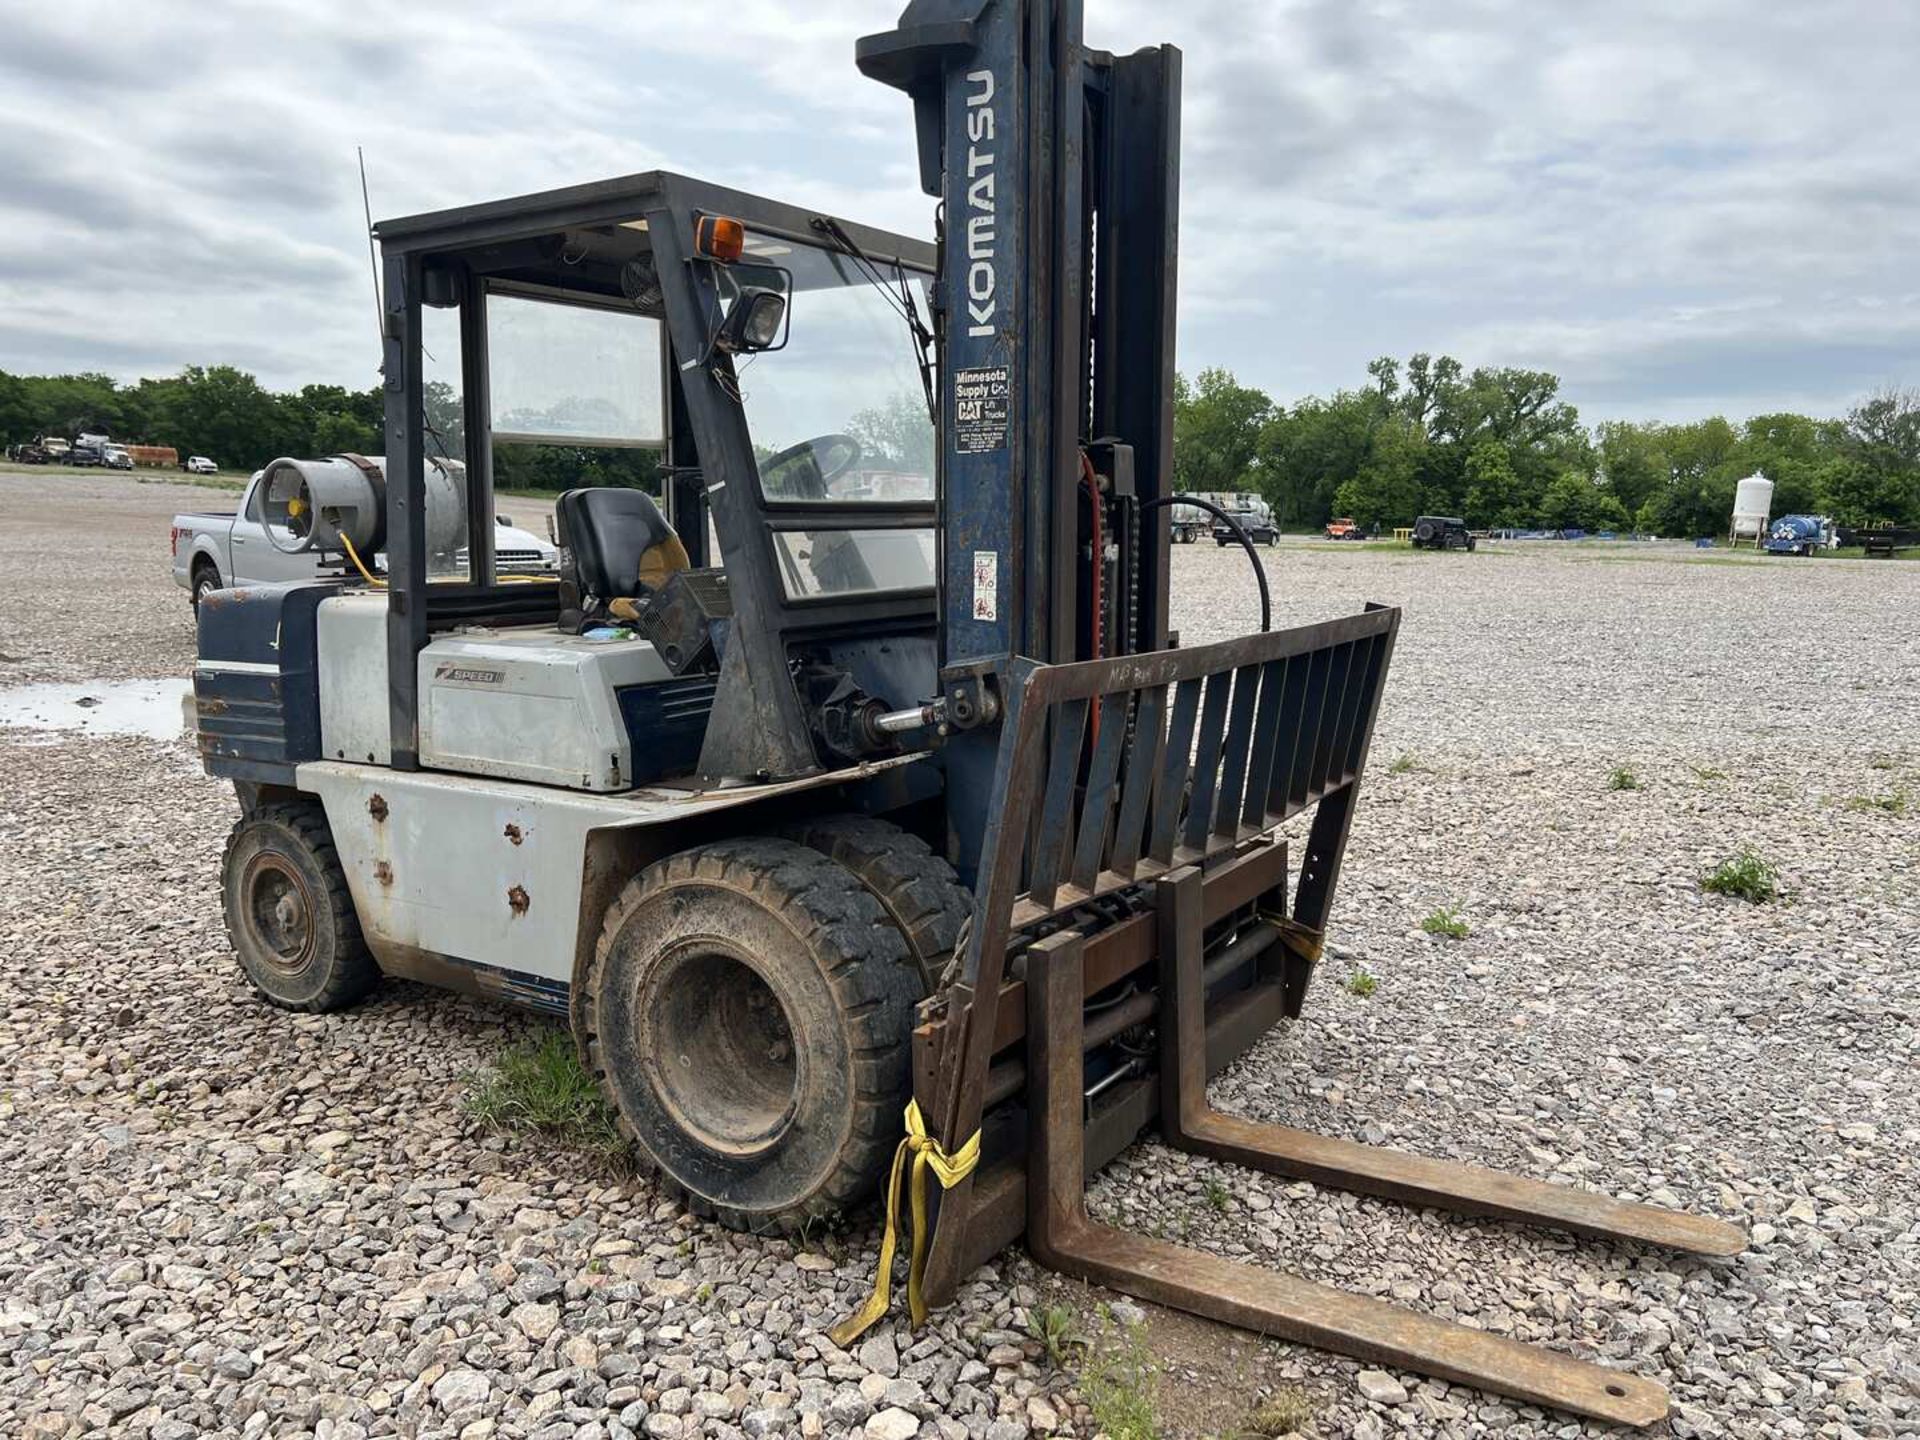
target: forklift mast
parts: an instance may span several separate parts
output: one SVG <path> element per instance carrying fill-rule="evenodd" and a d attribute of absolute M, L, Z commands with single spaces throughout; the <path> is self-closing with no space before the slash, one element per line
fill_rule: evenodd
<path fill-rule="evenodd" d="M 858 42 L 858 68 L 912 97 L 921 186 L 940 200 L 935 311 L 941 381 L 941 660 L 948 707 L 966 717 L 968 688 L 1016 656 L 1053 664 L 1159 650 L 1167 645 L 1168 508 L 1154 504 L 1171 492 L 1180 53 L 1163 45 L 1118 58 L 1083 46 L 1080 0 L 910 0 L 896 29 Z M 991 798 L 996 727 L 960 725 L 944 753 L 951 844 L 963 878 L 975 873 Z"/>
<path fill-rule="evenodd" d="M 859 42 L 859 68 L 912 97 L 922 187 L 940 198 L 935 306 L 943 391 L 940 661 L 949 843 L 975 901 L 944 988 L 921 1005 L 914 1035 L 914 1095 L 894 1175 L 911 1153 L 916 1217 L 930 1166 L 943 1187 L 930 1243 L 916 1234 L 908 1306 L 915 1318 L 955 1297 L 961 1277 L 1023 1233 L 1036 1260 L 1065 1274 L 1242 1326 L 1625 1423 L 1650 1424 L 1668 1409 L 1658 1384 L 1096 1222 L 1085 1210 L 1084 1181 L 1154 1121 L 1173 1147 L 1325 1185 L 1710 1254 L 1736 1253 L 1744 1239 L 1734 1227 L 1511 1176 L 1218 1114 L 1207 1104 L 1206 1080 L 1282 1017 L 1299 1017 L 1324 939 L 1400 613 L 1387 607 L 1294 629 L 1169 649 L 1168 609 L 1179 55 L 1166 46 L 1119 58 L 1084 47 L 1080 0 L 910 0 L 895 30 Z M 889 1246 L 870 1302 L 831 1333 L 844 1346 L 886 1311 Z M 1296 855 L 1280 827 L 1311 812 Z"/>

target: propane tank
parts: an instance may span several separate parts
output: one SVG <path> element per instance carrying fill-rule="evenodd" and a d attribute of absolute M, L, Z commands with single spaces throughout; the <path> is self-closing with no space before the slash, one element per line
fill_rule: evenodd
<path fill-rule="evenodd" d="M 364 558 L 383 550 L 386 538 L 386 487 L 383 457 L 349 459 L 336 456 L 318 460 L 278 458 L 265 467 L 261 481 L 261 517 L 271 543 L 284 553 L 345 553 L 349 546 Z M 464 543 L 466 522 L 465 469 L 431 457 L 425 468 L 426 547 L 430 553 L 451 552 Z"/>

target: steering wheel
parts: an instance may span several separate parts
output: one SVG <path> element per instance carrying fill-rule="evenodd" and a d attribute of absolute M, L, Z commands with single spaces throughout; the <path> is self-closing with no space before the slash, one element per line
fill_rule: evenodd
<path fill-rule="evenodd" d="M 790 446 L 769 457 L 759 466 L 763 489 L 770 499 L 826 499 L 829 485 L 853 468 L 863 456 L 863 447 L 857 439 L 844 433 L 832 432 Z M 781 478 L 781 472 L 790 468 L 793 472 L 790 480 Z"/>

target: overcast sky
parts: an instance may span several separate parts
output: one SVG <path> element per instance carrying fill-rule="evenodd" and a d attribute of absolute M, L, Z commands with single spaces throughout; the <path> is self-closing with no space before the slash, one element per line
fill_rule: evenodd
<path fill-rule="evenodd" d="M 1180 367 L 1226 366 L 1282 401 L 1360 383 L 1370 357 L 1423 350 L 1556 371 L 1587 420 L 1795 410 L 1832 414 L 1881 385 L 1920 381 L 1920 192 L 1913 170 L 1920 115 L 1920 7 L 1900 0 L 1820 4 L 1452 0 L 1448 3 L 1088 0 L 1090 44 L 1120 51 L 1168 40 L 1185 50 Z M 915 184 L 908 102 L 853 69 L 854 37 L 892 26 L 898 0 L 570 0 L 566 5 L 414 0 L 407 4 L 0 0 L 0 368 L 27 373 L 89 369 L 126 378 L 227 361 L 276 386 L 374 383 L 378 352 L 353 147 L 366 146 L 376 215 L 401 214 L 663 166 L 923 235 L 932 211 Z"/>

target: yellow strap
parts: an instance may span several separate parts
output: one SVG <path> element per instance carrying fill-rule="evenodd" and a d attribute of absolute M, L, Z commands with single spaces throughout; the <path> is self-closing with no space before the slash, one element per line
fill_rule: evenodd
<path fill-rule="evenodd" d="M 930 1169 L 943 1189 L 950 1189 L 977 1166 L 980 1150 L 979 1130 L 952 1155 L 930 1136 L 916 1102 L 910 1100 L 904 1114 L 906 1133 L 894 1155 L 886 1191 L 886 1217 L 874 1288 L 862 1308 L 827 1332 L 836 1345 L 844 1348 L 885 1315 L 889 1307 L 893 1261 L 897 1247 L 899 1195 L 904 1166 L 911 1153 L 911 1213 L 913 1237 L 908 1280 L 909 1313 L 916 1328 L 927 1316 L 922 1287 L 928 1230 L 926 1214 L 926 1173 Z"/>

